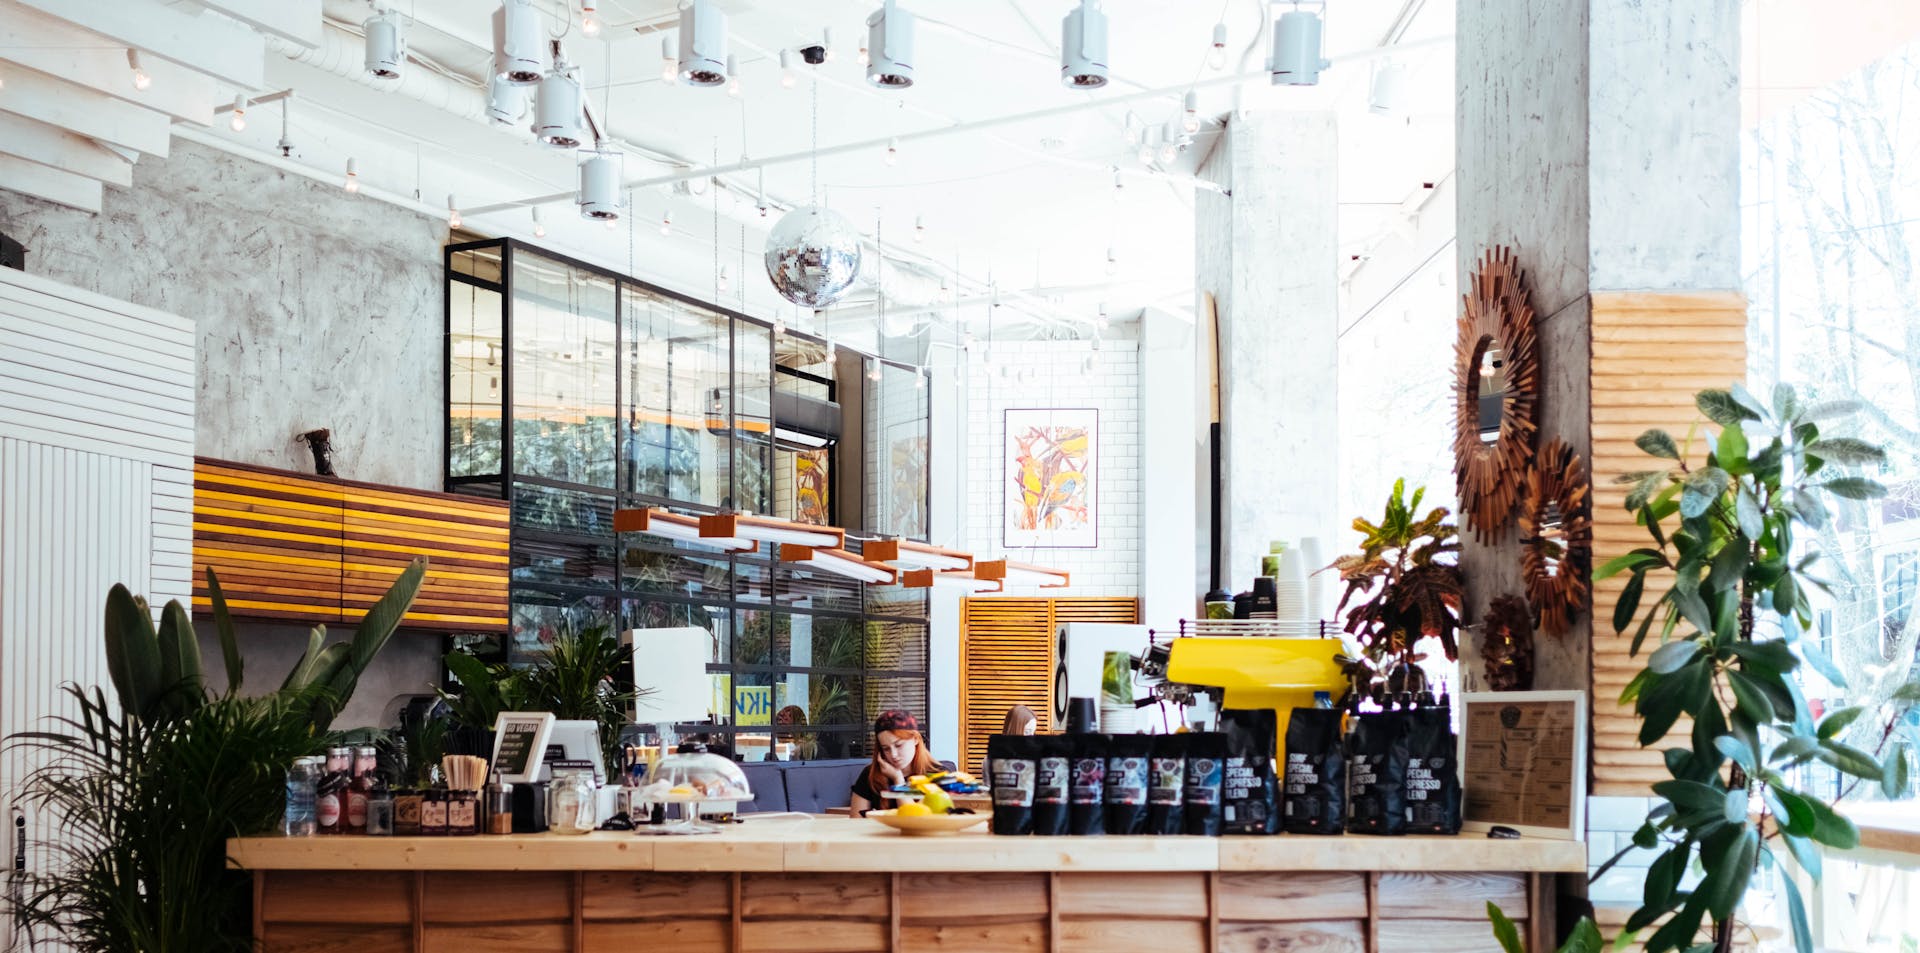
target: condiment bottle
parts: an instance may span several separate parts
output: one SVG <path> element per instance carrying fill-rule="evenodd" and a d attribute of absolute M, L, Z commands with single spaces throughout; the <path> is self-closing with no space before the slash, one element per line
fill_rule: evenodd
<path fill-rule="evenodd" d="M 327 756 L 326 771 L 316 786 L 316 831 L 324 836 L 345 833 L 346 792 L 352 780 L 350 772 L 350 749 L 346 747 L 329 747 Z"/>
<path fill-rule="evenodd" d="M 435 787 L 424 792 L 421 805 L 419 833 L 423 836 L 442 836 L 448 833 L 448 792 L 445 788 Z"/>
<path fill-rule="evenodd" d="M 367 834 L 367 811 L 368 797 L 373 785 L 377 756 L 376 748 L 369 746 L 361 746 L 354 749 L 354 762 L 352 779 L 346 791 L 346 811 L 345 832 L 351 834 Z"/>
<path fill-rule="evenodd" d="M 478 797 L 476 792 L 469 790 L 448 791 L 446 834 L 455 836 L 472 835 L 479 833 L 478 820 Z"/>
<path fill-rule="evenodd" d="M 367 796 L 365 833 L 374 836 L 391 836 L 394 832 L 394 798 L 383 777 L 375 773 L 371 789 Z"/>
<path fill-rule="evenodd" d="M 485 792 L 485 815 L 486 833 L 496 835 L 509 834 L 513 833 L 513 795 L 512 787 L 501 779 L 499 772 L 495 771 L 491 773 Z"/>

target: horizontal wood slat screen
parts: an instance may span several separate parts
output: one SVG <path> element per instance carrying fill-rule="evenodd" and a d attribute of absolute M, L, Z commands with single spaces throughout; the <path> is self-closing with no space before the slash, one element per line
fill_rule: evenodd
<path fill-rule="evenodd" d="M 1725 388 L 1746 377 L 1746 299 L 1732 292 L 1592 293 L 1592 450 L 1594 565 L 1651 542 L 1650 536 L 1623 507 L 1628 487 L 1613 482 L 1620 474 L 1654 468 L 1653 459 L 1636 447 L 1633 440 L 1650 427 L 1664 428 L 1684 444 L 1689 429 L 1702 421 L 1693 397 L 1700 389 Z M 1651 783 L 1669 778 L 1658 747 L 1643 750 L 1638 743 L 1639 722 L 1630 707 L 1616 703 L 1621 691 L 1645 662 L 1629 655 L 1632 634 L 1613 635 L 1611 617 L 1628 577 L 1621 575 L 1594 585 L 1593 688 L 1593 794 L 1647 797 Z M 1650 574 L 1642 604 L 1643 613 L 1671 581 Z M 1682 737 L 1689 728 L 1684 722 L 1674 728 L 1672 737 Z"/>
<path fill-rule="evenodd" d="M 202 613 L 211 610 L 204 570 L 215 569 L 230 609 L 236 617 L 286 622 L 339 624 L 356 622 L 416 556 L 428 557 L 428 576 L 404 624 L 414 628 L 483 632 L 508 629 L 509 510 L 506 504 L 451 495 L 355 483 L 201 458 L 196 460 L 193 514 L 194 608 Z"/>
<path fill-rule="evenodd" d="M 1015 705 L 1025 705 L 1035 712 L 1040 733 L 1052 731 L 1056 625 L 1065 622 L 1139 623 L 1139 599 L 1132 597 L 1073 597 L 1045 598 L 974 597 L 962 600 L 961 643 L 961 749 L 958 762 L 967 770 L 981 772 L 988 737 L 1001 731 L 1007 711 Z"/>

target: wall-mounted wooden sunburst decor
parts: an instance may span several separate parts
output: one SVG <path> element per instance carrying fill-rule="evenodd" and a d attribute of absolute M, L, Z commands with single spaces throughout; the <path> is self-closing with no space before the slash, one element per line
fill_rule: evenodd
<path fill-rule="evenodd" d="M 1459 505 L 1467 525 L 1481 542 L 1491 542 L 1511 523 L 1534 448 L 1538 391 L 1538 360 L 1535 317 L 1524 280 L 1510 248 L 1496 247 L 1488 252 L 1471 276 L 1471 292 L 1465 296 L 1456 345 L 1456 403 L 1455 468 Z"/>
<path fill-rule="evenodd" d="M 1519 518 L 1522 536 L 1521 567 L 1531 605 L 1538 616 L 1540 629 L 1554 636 L 1569 629 L 1575 616 L 1591 607 L 1590 583 L 1593 530 L 1591 519 L 1591 480 L 1583 461 L 1570 447 L 1556 437 L 1541 449 L 1533 464 Z"/>

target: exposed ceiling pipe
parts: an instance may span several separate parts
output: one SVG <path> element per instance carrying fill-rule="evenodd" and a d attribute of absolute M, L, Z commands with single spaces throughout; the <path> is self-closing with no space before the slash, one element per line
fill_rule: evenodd
<path fill-rule="evenodd" d="M 329 23 L 323 25 L 317 46 L 308 48 L 271 35 L 266 37 L 269 48 L 292 60 L 360 83 L 371 88 L 402 95 L 448 113 L 483 124 L 487 123 L 485 91 L 461 83 L 430 69 L 406 69 L 397 81 L 376 79 L 366 72 L 364 40 Z"/>

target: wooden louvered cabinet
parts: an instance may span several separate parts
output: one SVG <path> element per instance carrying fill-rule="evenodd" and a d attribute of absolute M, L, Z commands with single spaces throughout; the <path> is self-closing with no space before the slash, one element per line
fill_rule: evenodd
<path fill-rule="evenodd" d="M 1022 704 L 1033 710 L 1041 733 L 1053 731 L 1057 626 L 1066 622 L 1139 623 L 1139 599 L 1132 597 L 1071 597 L 1047 598 L 974 597 L 962 600 L 960 641 L 961 669 L 960 674 L 961 766 L 979 774 L 985 757 L 987 738 L 1001 730 L 1008 709 Z"/>

